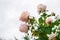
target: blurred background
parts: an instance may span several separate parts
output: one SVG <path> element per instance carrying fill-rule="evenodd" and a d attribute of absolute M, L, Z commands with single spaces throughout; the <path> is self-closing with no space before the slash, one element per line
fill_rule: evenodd
<path fill-rule="evenodd" d="M 15 37 L 20 40 L 23 40 L 24 33 L 19 32 L 19 26 L 20 24 L 19 17 L 22 11 L 29 11 L 31 15 L 32 15 L 36 14 L 37 10 L 37 5 L 41 3 L 46 5 L 48 10 L 55 12 L 55 13 L 60 15 L 59 12 L 60 14 L 60 0 L 0 0 L 0 40 L 1 40 L 2 37 L 3 40 L 7 39 L 5 40 L 15 40 Z"/>

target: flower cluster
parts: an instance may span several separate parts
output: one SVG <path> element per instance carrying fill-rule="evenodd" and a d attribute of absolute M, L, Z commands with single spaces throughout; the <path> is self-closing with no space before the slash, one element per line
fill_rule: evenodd
<path fill-rule="evenodd" d="M 51 12 L 51 14 L 47 14 L 46 15 L 47 11 L 46 7 L 47 8 L 45 5 L 41 4 L 40 3 L 37 7 L 37 11 L 39 14 L 39 16 L 42 12 L 42 14 L 38 19 L 37 21 L 35 18 L 36 17 L 31 17 L 29 16 L 29 12 L 27 11 L 22 12 L 22 13 L 19 20 L 21 21 L 21 24 L 19 30 L 20 32 L 24 32 L 28 34 L 24 37 L 25 40 L 29 40 L 33 38 L 33 40 L 60 40 L 60 19 L 56 16 L 54 12 Z M 29 33 L 31 37 L 30 39 L 29 37 Z M 53 18 L 53 19 L 52 20 L 52 18 Z M 55 20 L 55 21 L 54 22 L 54 20 Z M 31 33 L 32 34 L 30 34 L 30 33 Z"/>
<path fill-rule="evenodd" d="M 27 11 L 26 11 L 22 12 L 22 13 L 19 20 L 22 22 L 20 22 L 21 24 L 19 30 L 19 31 L 24 32 L 28 32 L 28 26 L 27 21 L 28 23 L 29 12 Z"/>

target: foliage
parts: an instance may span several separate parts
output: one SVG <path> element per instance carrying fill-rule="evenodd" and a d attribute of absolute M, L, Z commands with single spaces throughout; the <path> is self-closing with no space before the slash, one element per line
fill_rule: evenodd
<path fill-rule="evenodd" d="M 56 37 L 57 40 L 60 40 L 60 25 L 59 27 L 60 23 L 60 19 L 57 19 L 59 18 L 55 16 L 56 18 L 55 17 L 56 21 L 55 22 L 51 22 L 48 26 L 45 22 L 47 17 L 50 17 L 51 15 L 46 14 L 46 11 L 42 13 L 41 17 L 38 18 L 38 22 L 35 18 L 35 17 L 30 18 L 28 22 L 28 24 L 31 24 L 31 27 L 29 27 L 30 29 L 29 30 L 31 31 L 32 35 L 32 37 L 37 37 L 39 38 L 34 38 L 34 40 L 48 40 L 48 38 L 47 34 L 51 34 L 53 31 L 53 33 L 57 32 L 58 35 Z M 29 39 L 27 36 L 23 38 L 26 40 L 30 40 Z M 37 29 L 34 28 L 37 27 Z M 56 26 L 58 27 L 55 27 Z M 28 36 L 29 36 L 29 35 L 28 34 Z"/>
<path fill-rule="evenodd" d="M 24 40 L 29 40 L 29 38 L 30 37 L 26 36 L 25 35 Z"/>

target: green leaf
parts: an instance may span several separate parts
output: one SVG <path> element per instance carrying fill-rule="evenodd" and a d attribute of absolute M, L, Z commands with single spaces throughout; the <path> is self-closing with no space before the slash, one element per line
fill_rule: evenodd
<path fill-rule="evenodd" d="M 28 22 L 29 24 L 33 25 L 33 24 L 35 20 L 34 16 L 33 18 L 30 18 Z"/>
<path fill-rule="evenodd" d="M 43 17 L 47 16 L 47 15 L 44 11 L 43 15 L 40 15 Z"/>
<path fill-rule="evenodd" d="M 53 23 L 58 26 L 60 23 L 60 21 L 57 20 Z"/>
<path fill-rule="evenodd" d="M 42 17 L 38 19 L 39 24 L 40 23 L 43 23 L 44 22 L 42 18 Z"/>
<path fill-rule="evenodd" d="M 29 40 L 29 38 L 30 37 L 26 36 L 25 35 L 24 40 Z"/>
<path fill-rule="evenodd" d="M 38 39 L 34 39 L 37 40 L 48 40 L 48 37 L 47 36 L 43 37 L 40 36 Z"/>
<path fill-rule="evenodd" d="M 31 33 L 34 28 L 35 30 L 34 26 L 32 26 L 31 31 Z"/>
<path fill-rule="evenodd" d="M 57 40 L 60 40 L 60 33 L 58 33 L 58 35 L 56 37 Z"/>
<path fill-rule="evenodd" d="M 51 34 L 52 30 L 52 27 L 45 27 L 45 30 L 46 34 Z"/>

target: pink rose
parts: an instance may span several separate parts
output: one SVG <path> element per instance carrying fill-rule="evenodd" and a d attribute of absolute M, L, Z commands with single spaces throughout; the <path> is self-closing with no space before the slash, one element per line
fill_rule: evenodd
<path fill-rule="evenodd" d="M 42 4 L 39 4 L 37 7 L 38 12 L 44 12 L 46 10 L 46 6 Z"/>
<path fill-rule="evenodd" d="M 28 32 L 28 25 L 25 23 L 21 23 L 19 30 L 19 31 L 24 32 Z"/>
<path fill-rule="evenodd" d="M 24 13 L 23 11 L 20 17 L 20 20 L 24 22 L 28 22 L 29 11 L 28 13 L 28 11 L 24 11 Z"/>
<path fill-rule="evenodd" d="M 47 17 L 45 22 L 48 26 L 52 21 L 52 19 L 48 17 L 48 19 Z"/>

